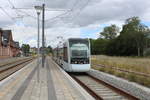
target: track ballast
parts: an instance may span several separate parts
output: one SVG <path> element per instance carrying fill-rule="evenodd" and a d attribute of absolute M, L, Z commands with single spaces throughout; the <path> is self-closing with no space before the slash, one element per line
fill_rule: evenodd
<path fill-rule="evenodd" d="M 97 79 L 92 76 L 89 75 L 85 73 L 79 74 L 81 73 L 76 74 L 76 73 L 74 74 L 70 74 L 83 88 L 87 90 L 87 92 L 88 92 L 97 100 L 137 100 L 139 99 L 129 94 L 124 91 L 112 86 L 111 84 L 106 83 L 101 80 Z"/>

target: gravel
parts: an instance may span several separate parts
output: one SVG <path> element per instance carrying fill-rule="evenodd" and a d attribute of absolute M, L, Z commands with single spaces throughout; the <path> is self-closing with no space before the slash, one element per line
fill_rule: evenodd
<path fill-rule="evenodd" d="M 111 84 L 116 87 L 124 90 L 124 91 L 129 93 L 135 96 L 141 100 L 150 100 L 150 88 L 145 87 L 133 82 L 130 82 L 126 80 L 112 75 L 99 71 L 92 69 L 88 72 L 87 73 L 95 77 L 108 83 Z"/>

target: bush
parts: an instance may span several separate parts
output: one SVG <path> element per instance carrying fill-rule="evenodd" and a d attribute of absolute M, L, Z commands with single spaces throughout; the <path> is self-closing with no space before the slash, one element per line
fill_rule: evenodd
<path fill-rule="evenodd" d="M 131 74 L 127 74 L 126 77 L 129 81 L 136 82 L 137 82 L 137 76 L 135 74 L 129 73 Z"/>
<path fill-rule="evenodd" d="M 126 74 L 122 72 L 116 72 L 115 75 L 119 77 L 125 78 L 126 76 Z"/>
<path fill-rule="evenodd" d="M 150 48 L 149 48 L 144 51 L 144 56 L 150 56 Z"/>

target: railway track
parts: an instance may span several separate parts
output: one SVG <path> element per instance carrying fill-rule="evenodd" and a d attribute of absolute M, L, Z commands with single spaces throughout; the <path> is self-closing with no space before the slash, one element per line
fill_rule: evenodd
<path fill-rule="evenodd" d="M 0 65 L 0 81 L 6 78 L 15 72 L 21 69 L 22 68 L 34 59 L 35 58 L 24 58 L 26 59 L 22 59 L 10 62 L 6 63 Z"/>
<path fill-rule="evenodd" d="M 21 60 L 29 59 L 29 57 L 24 57 L 26 58 L 19 58 L 9 59 L 6 61 L 0 62 L 0 67 L 12 64 L 18 61 L 23 61 Z"/>
<path fill-rule="evenodd" d="M 118 88 L 114 87 L 111 85 L 107 83 L 105 83 L 105 82 L 95 78 L 94 77 L 84 73 L 85 74 L 70 74 L 71 76 L 72 77 L 85 89 L 97 100 L 139 100 L 139 99 L 127 93 L 122 90 L 121 90 Z"/>

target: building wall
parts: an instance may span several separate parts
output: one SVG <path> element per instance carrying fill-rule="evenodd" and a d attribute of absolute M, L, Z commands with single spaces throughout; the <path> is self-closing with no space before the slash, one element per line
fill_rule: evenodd
<path fill-rule="evenodd" d="M 9 48 L 7 47 L 2 47 L 2 54 L 0 55 L 4 56 L 8 56 L 9 54 Z"/>
<path fill-rule="evenodd" d="M 1 44 L 2 38 L 1 36 L 2 34 L 0 31 L 0 57 L 1 57 L 3 53 L 2 42 Z"/>
<path fill-rule="evenodd" d="M 0 31 L 0 49 L 2 45 L 1 46 L 2 37 L 2 33 Z"/>
<path fill-rule="evenodd" d="M 12 56 L 16 56 L 20 53 L 20 49 L 16 48 L 11 48 L 12 54 Z"/>
<path fill-rule="evenodd" d="M 0 49 L 0 57 L 11 57 L 16 56 L 20 53 L 20 49 L 8 46 L 9 47 L 5 47 L 1 46 Z"/>
<path fill-rule="evenodd" d="M 14 40 L 11 40 L 13 39 L 9 40 L 8 46 L 6 47 L 5 48 L 2 44 L 2 37 L 1 39 L 2 34 L 0 31 L 0 58 L 4 58 L 16 56 L 19 52 L 20 54 L 20 49 L 18 48 L 16 48 L 12 46 L 12 41 Z"/>

